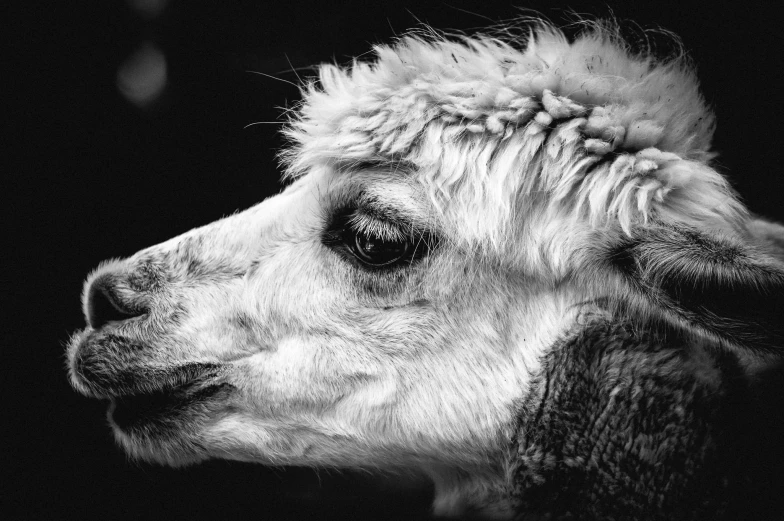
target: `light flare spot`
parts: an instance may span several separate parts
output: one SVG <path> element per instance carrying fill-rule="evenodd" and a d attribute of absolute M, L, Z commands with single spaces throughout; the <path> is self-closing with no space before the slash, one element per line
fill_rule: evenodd
<path fill-rule="evenodd" d="M 164 90 L 167 83 L 167 64 L 163 52 L 152 43 L 146 42 L 119 67 L 116 79 L 118 91 L 129 101 L 140 108 L 147 107 L 158 99 Z"/>

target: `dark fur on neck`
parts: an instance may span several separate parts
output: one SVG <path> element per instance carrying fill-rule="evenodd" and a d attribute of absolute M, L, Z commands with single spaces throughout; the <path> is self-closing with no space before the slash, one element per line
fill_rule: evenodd
<path fill-rule="evenodd" d="M 748 392 L 735 357 L 723 351 L 706 349 L 705 342 L 670 331 L 640 333 L 628 327 L 597 321 L 556 346 L 546 357 L 543 368 L 524 401 L 513 444 L 512 476 L 520 519 L 662 520 L 721 519 L 731 515 L 731 492 L 742 488 L 742 438 L 740 431 Z"/>

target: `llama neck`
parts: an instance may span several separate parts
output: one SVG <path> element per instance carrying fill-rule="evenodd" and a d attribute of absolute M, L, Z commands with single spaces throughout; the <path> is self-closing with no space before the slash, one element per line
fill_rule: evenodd
<path fill-rule="evenodd" d="M 516 508 L 533 515 L 560 518 L 584 515 L 592 519 L 651 519 L 651 508 L 663 519 L 715 519 L 726 506 L 726 489 L 734 472 L 720 465 L 717 456 L 737 452 L 738 434 L 724 429 L 728 418 L 739 418 L 742 412 L 732 409 L 727 397 L 744 392 L 734 358 L 713 356 L 699 342 L 679 337 L 675 330 L 662 333 L 599 320 L 564 341 L 545 356 L 542 371 L 521 406 L 521 422 L 513 438 L 510 480 Z M 725 371 L 734 377 L 725 380 Z"/>

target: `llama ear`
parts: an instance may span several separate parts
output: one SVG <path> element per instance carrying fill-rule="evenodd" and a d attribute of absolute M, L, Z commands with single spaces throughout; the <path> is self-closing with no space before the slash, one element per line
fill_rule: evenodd
<path fill-rule="evenodd" d="M 653 228 L 646 228 L 627 241 L 612 248 L 607 258 L 612 270 L 619 274 L 624 282 L 622 291 L 638 295 L 630 300 L 632 306 L 640 305 L 643 311 L 653 309 L 655 314 L 662 314 L 666 319 L 686 322 L 735 345 L 759 352 L 784 353 L 784 265 L 758 245 L 754 237 L 746 242 L 717 236 L 696 229 L 670 225 L 661 225 Z"/>

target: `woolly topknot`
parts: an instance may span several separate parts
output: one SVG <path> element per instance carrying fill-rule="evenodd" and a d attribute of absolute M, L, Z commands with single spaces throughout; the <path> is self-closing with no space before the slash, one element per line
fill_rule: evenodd
<path fill-rule="evenodd" d="M 486 214 L 486 222 L 507 221 L 518 209 L 523 194 L 549 194 L 547 204 L 558 205 L 578 219 L 587 219 L 595 225 L 617 223 L 628 233 L 634 223 L 657 219 L 708 223 L 720 227 L 734 227 L 744 212 L 723 177 L 708 166 L 714 118 L 701 95 L 694 72 L 683 56 L 662 62 L 649 55 L 632 53 L 611 24 L 593 24 L 571 43 L 557 28 L 541 23 L 532 28 L 527 41 L 519 42 L 484 36 L 454 38 L 406 36 L 393 45 L 375 47 L 376 59 L 369 63 L 355 61 L 348 68 L 322 64 L 318 81 L 304 86 L 302 106 L 285 131 L 293 146 L 284 154 L 289 176 L 300 176 L 319 164 L 342 168 L 366 164 L 407 166 L 419 176 L 439 209 Z"/>

